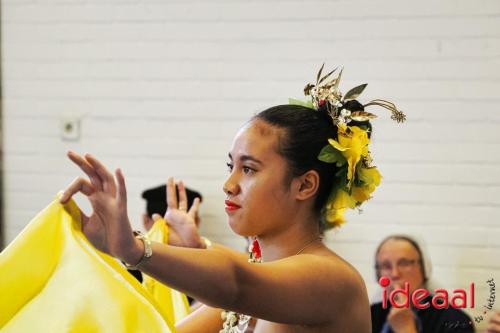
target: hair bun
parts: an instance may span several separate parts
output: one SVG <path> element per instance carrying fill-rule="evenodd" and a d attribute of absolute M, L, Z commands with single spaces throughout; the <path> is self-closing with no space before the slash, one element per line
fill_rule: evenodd
<path fill-rule="evenodd" d="M 360 111 L 364 111 L 364 107 L 359 101 L 355 100 L 350 100 L 346 102 L 345 102 L 342 107 L 341 109 L 345 109 L 350 111 L 353 112 Z"/>
<path fill-rule="evenodd" d="M 327 102 L 319 106 L 318 107 L 316 111 L 319 116 L 327 122 L 333 126 L 334 126 L 333 120 L 330 114 L 329 114 Z"/>

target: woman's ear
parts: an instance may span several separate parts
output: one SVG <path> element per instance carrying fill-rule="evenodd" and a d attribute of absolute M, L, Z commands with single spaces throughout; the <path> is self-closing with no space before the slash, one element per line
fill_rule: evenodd
<path fill-rule="evenodd" d="M 306 200 L 312 197 L 314 197 L 318 190 L 319 186 L 320 178 L 318 172 L 314 170 L 310 170 L 302 175 L 296 178 L 297 182 L 297 186 L 296 199 L 299 200 Z"/>

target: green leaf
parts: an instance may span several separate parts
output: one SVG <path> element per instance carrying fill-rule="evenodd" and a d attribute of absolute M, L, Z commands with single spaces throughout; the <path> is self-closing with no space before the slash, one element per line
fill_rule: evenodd
<path fill-rule="evenodd" d="M 344 156 L 337 150 L 330 145 L 325 145 L 320 152 L 318 156 L 318 160 L 328 163 L 335 163 L 337 167 L 340 167 L 346 164 L 346 160 Z"/>
<path fill-rule="evenodd" d="M 345 95 L 344 99 L 345 101 L 350 100 L 356 99 L 364 90 L 366 88 L 367 84 L 363 84 L 349 90 Z"/>
<path fill-rule="evenodd" d="M 297 105 L 302 106 L 313 109 L 314 107 L 312 101 L 305 101 L 297 99 L 289 98 L 288 100 L 288 104 L 293 105 Z"/>
<path fill-rule="evenodd" d="M 345 184 L 347 184 L 347 166 L 345 166 L 341 168 L 336 172 L 335 176 L 338 178 L 345 180 Z"/>

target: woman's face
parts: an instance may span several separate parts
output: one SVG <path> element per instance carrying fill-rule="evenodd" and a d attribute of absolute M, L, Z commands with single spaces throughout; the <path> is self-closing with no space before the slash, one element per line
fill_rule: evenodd
<path fill-rule="evenodd" d="M 391 292 L 395 288 L 399 288 L 403 287 L 405 282 L 408 282 L 410 286 L 410 293 L 423 286 L 424 281 L 424 277 L 422 268 L 420 264 L 421 260 L 418 252 L 412 244 L 405 240 L 399 239 L 389 239 L 381 245 L 381 246 L 376 259 L 380 275 L 388 277 L 391 281 L 388 291 Z"/>
<path fill-rule="evenodd" d="M 249 123 L 239 131 L 234 140 L 229 155 L 229 175 L 224 184 L 224 191 L 226 195 L 225 207 L 228 215 L 228 222 L 234 232 L 243 236 L 259 236 L 276 233 L 289 222 L 288 218 L 293 212 L 294 201 L 289 185 L 285 184 L 285 179 L 287 175 L 288 165 L 285 159 L 277 152 L 279 136 L 282 130 L 272 126 L 261 120 L 257 119 Z"/>

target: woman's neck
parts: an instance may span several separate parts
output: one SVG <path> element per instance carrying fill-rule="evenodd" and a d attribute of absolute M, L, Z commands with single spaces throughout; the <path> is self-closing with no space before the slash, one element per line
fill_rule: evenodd
<path fill-rule="evenodd" d="M 310 217 L 306 220 L 302 220 L 293 219 L 287 227 L 287 228 L 273 234 L 264 235 L 260 235 L 257 237 L 262 253 L 262 258 L 264 262 L 268 262 L 295 255 L 299 253 L 303 253 L 320 243 L 321 235 L 319 228 L 319 224 L 312 221 Z"/>

